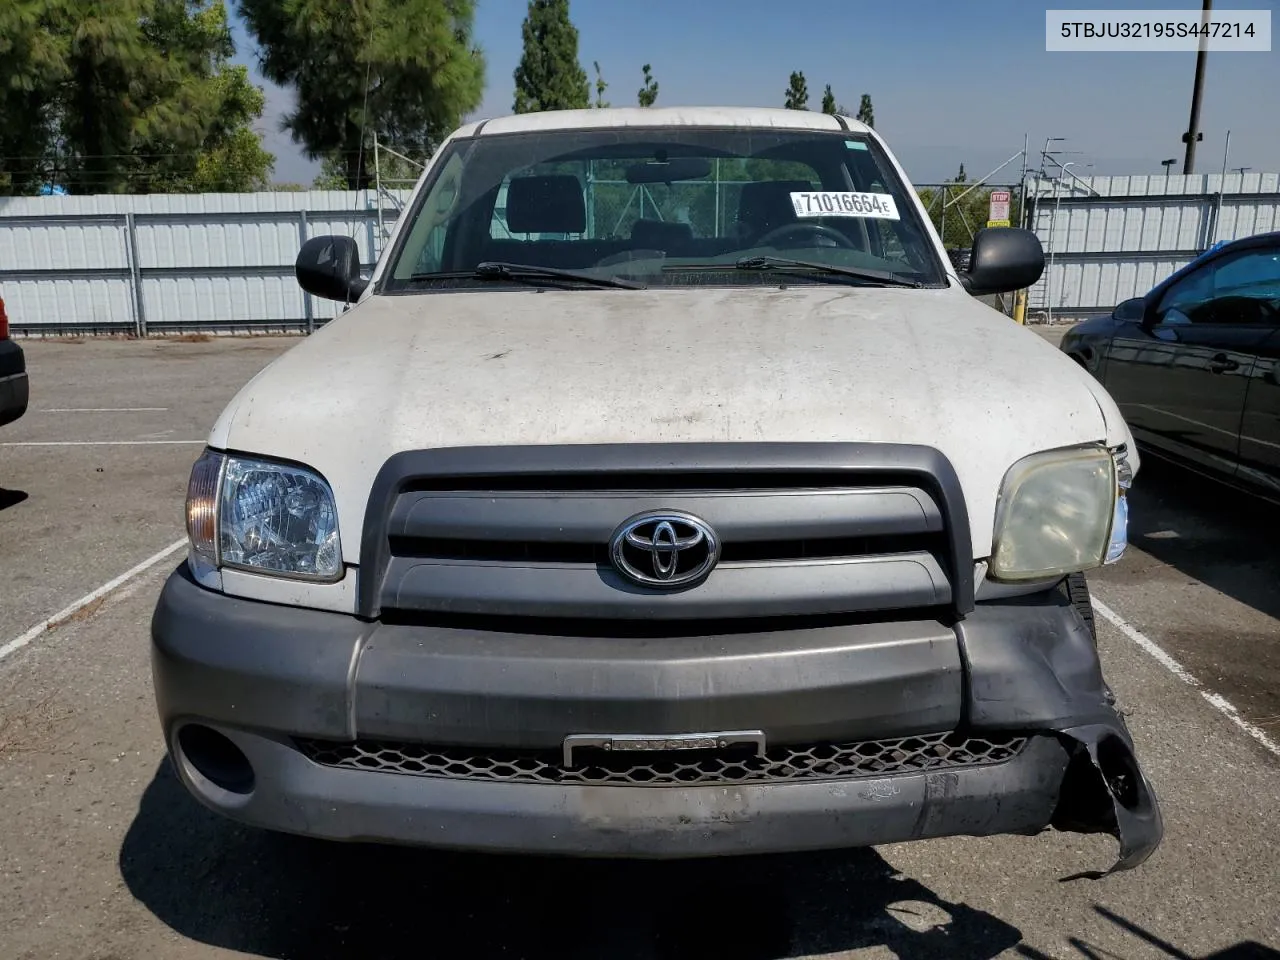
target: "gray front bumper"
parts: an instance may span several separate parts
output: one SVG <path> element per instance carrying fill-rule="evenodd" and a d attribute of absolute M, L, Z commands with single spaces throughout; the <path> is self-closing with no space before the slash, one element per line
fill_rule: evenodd
<path fill-rule="evenodd" d="M 1029 601 L 981 605 L 955 627 L 932 621 L 890 622 L 723 637 L 650 638 L 642 641 L 496 634 L 485 631 L 369 623 L 347 616 L 225 597 L 195 585 L 182 567 L 169 578 L 153 618 L 153 669 L 159 713 L 181 780 L 197 798 L 220 813 L 259 826 L 317 836 L 477 849 L 608 856 L 675 857 L 846 847 L 939 836 L 1036 832 L 1048 826 L 1116 834 L 1122 846 L 1117 869 L 1137 866 L 1154 850 L 1163 833 L 1156 799 L 1133 758 L 1132 743 L 1108 696 L 1091 642 L 1075 611 L 1051 593 Z M 477 781 L 321 766 L 302 755 L 294 738 L 348 741 L 368 737 L 448 744 L 550 747 L 570 733 L 671 733 L 761 728 L 773 742 L 869 739 L 955 729 L 1020 732 L 1031 738 L 1017 757 L 991 765 L 840 780 L 651 787 Z M 254 769 L 252 790 L 226 790 L 202 776 L 185 755 L 177 733 L 188 723 L 211 727 L 237 745 Z"/>

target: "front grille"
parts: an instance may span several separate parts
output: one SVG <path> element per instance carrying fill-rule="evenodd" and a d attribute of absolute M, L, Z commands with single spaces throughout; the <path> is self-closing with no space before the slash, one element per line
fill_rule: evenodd
<path fill-rule="evenodd" d="M 907 610 L 966 612 L 972 605 L 972 563 L 963 498 L 951 465 L 934 449 L 886 444 L 643 444 L 458 448 L 398 453 L 384 464 L 371 492 L 362 548 L 358 609 L 362 616 L 428 624 L 440 616 L 501 617 L 530 622 L 589 620 L 606 623 L 663 622 L 677 632 L 686 621 L 752 621 L 784 616 L 860 615 Z M 681 588 L 662 589 L 617 566 L 610 546 L 624 523 L 653 512 L 691 515 L 714 531 L 719 555 L 706 577 Z"/>
<path fill-rule="evenodd" d="M 528 783 L 639 786 L 676 786 L 789 781 L 841 780 L 995 764 L 1009 760 L 1025 747 L 1026 736 L 994 734 L 979 739 L 951 732 L 895 739 L 774 747 L 762 757 L 752 754 L 713 753 L 673 755 L 595 752 L 582 766 L 566 767 L 557 751 L 466 748 L 371 740 L 344 742 L 299 739 L 298 746 L 311 761 L 324 766 L 454 779 Z"/>

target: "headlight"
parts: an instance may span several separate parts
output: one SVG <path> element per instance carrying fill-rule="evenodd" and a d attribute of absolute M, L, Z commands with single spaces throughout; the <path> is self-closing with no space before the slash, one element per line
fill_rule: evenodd
<path fill-rule="evenodd" d="M 1124 549 L 1128 507 L 1124 495 L 1130 479 L 1126 463 L 1107 449 L 1096 447 L 1047 452 L 1028 457 L 1015 464 L 1006 475 L 996 511 L 995 540 L 989 575 L 998 580 L 1034 580 L 1084 570 L 1118 559 Z"/>
<path fill-rule="evenodd" d="M 187 502 L 187 523 L 193 571 L 199 578 L 202 568 L 236 568 L 294 578 L 324 581 L 340 580 L 343 570 L 336 509 L 330 488 L 319 475 L 303 467 L 227 455 L 207 449 L 192 469 Z"/>

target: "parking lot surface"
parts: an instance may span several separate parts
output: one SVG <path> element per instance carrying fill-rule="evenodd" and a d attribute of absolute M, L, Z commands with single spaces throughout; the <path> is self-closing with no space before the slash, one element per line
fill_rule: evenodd
<path fill-rule="evenodd" d="M 0 958 L 47 958 L 616 957 L 1195 958 L 1280 960 L 1280 610 L 1280 513 L 1147 459 L 1133 491 L 1131 551 L 1121 563 L 1089 577 L 1101 609 L 1099 647 L 1165 812 L 1165 843 L 1144 867 L 1098 880 L 1069 878 L 1112 862 L 1114 840 L 1068 834 L 931 841 L 828 854 L 671 863 L 591 862 L 479 856 L 315 842 L 243 828 L 211 815 L 185 794 L 167 767 L 152 701 L 147 627 L 160 584 L 182 557 L 182 503 L 188 470 L 221 407 L 244 382 L 296 340 L 266 337 L 193 341 L 24 342 L 32 381 L 31 412 L 0 432 Z"/>

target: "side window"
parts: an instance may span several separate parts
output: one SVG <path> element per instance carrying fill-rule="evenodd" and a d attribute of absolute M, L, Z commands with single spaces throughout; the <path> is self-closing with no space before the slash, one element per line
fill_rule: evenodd
<path fill-rule="evenodd" d="M 1214 274 L 1214 323 L 1280 325 L 1280 248 L 1263 248 L 1247 252 L 1222 264 Z"/>
<path fill-rule="evenodd" d="M 450 220 L 455 216 L 459 197 L 462 168 L 462 156 L 456 150 L 448 159 L 423 202 L 421 212 L 412 226 L 394 270 L 395 279 L 405 279 L 416 273 L 438 272 L 442 267 L 444 244 Z"/>
<path fill-rule="evenodd" d="M 1166 293 L 1158 308 L 1160 320 L 1163 324 L 1200 323 L 1239 325 L 1262 323 L 1280 323 L 1280 249 L 1266 248 L 1245 252 L 1209 265 L 1185 278 Z"/>
<path fill-rule="evenodd" d="M 1212 298 L 1212 279 L 1210 269 L 1202 268 L 1183 278 L 1166 292 L 1159 303 L 1156 313 L 1159 323 L 1167 325 L 1183 325 L 1194 322 L 1203 322 L 1204 305 Z"/>

